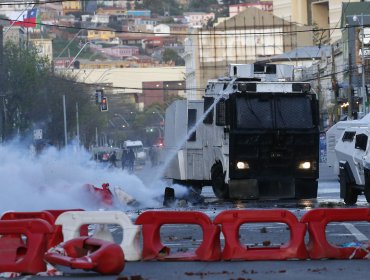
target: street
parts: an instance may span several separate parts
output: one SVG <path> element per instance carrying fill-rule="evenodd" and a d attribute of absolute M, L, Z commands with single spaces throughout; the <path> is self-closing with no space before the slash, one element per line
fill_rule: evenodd
<path fill-rule="evenodd" d="M 321 260 L 317 261 L 308 260 L 304 261 L 262 261 L 200 262 L 137 262 L 127 263 L 123 275 L 128 276 L 140 275 L 145 279 L 272 279 L 297 279 L 297 275 L 302 279 L 348 279 L 352 277 L 363 277 L 370 272 L 368 260 Z M 217 214 L 226 209 L 235 209 L 254 208 L 273 209 L 282 208 L 291 210 L 297 217 L 301 217 L 307 210 L 320 207 L 346 207 L 339 197 L 339 184 L 331 168 L 321 163 L 318 196 L 317 200 L 311 201 L 282 201 L 222 202 L 215 198 L 210 187 L 203 188 L 202 194 L 205 198 L 205 205 L 190 206 L 191 210 L 202 211 L 213 219 Z M 289 232 L 285 224 L 277 223 L 261 224 L 242 225 L 239 234 L 241 243 L 261 247 L 267 242 L 274 245 L 289 241 Z M 181 251 L 185 248 L 189 250 L 194 249 L 201 241 L 201 229 L 197 226 L 164 225 L 161 229 L 162 243 L 175 251 Z M 370 234 L 370 228 L 368 222 L 359 222 L 355 223 L 330 223 L 326 229 L 328 241 L 333 244 L 346 244 L 352 242 L 363 242 L 368 241 Z M 359 201 L 355 207 L 368 207 L 364 196 L 359 196 Z"/>
<path fill-rule="evenodd" d="M 75 273 L 63 276 L 69 279 L 195 279 L 298 279 L 336 279 L 365 278 L 369 276 L 370 268 L 368 260 L 291 260 L 289 261 L 221 261 L 217 262 L 151 261 L 126 262 L 124 271 L 118 276 L 99 276 L 89 273 Z M 210 187 L 203 188 L 202 194 L 205 199 L 204 203 L 197 205 L 178 205 L 168 208 L 163 207 L 157 210 L 168 210 L 201 211 L 212 219 L 223 210 L 238 209 L 279 209 L 283 208 L 289 210 L 299 218 L 308 210 L 320 207 L 328 208 L 337 207 L 346 207 L 339 197 L 339 185 L 336 178 L 329 167 L 322 165 L 320 171 L 319 194 L 317 200 L 297 201 L 251 201 L 224 202 L 215 198 Z M 260 247 L 279 245 L 289 240 L 289 230 L 284 223 L 252 223 L 242 225 L 239 232 L 240 242 L 249 246 Z M 202 241 L 202 229 L 196 225 L 165 225 L 161 227 L 161 240 L 164 245 L 170 248 L 172 252 L 185 252 L 194 250 Z M 370 236 L 370 228 L 367 222 L 355 222 L 353 223 L 330 223 L 326 229 L 327 238 L 330 243 L 344 246 L 352 242 L 367 242 Z M 147 165 L 142 169 L 136 170 L 136 174 L 145 181 L 149 182 L 157 171 Z M 123 234 L 121 227 L 111 225 L 110 230 L 116 242 L 121 242 Z M 134 209 L 126 212 L 133 221 L 138 215 L 148 209 Z M 367 203 L 363 196 L 359 196 L 359 203 L 355 207 L 367 207 Z M 221 247 L 225 243 L 221 234 Z M 90 227 L 90 234 L 94 227 Z"/>

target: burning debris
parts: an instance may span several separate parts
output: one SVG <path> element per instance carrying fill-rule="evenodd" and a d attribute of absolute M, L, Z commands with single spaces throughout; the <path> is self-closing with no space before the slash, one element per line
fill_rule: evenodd
<path fill-rule="evenodd" d="M 95 202 L 97 204 L 104 207 L 112 207 L 115 201 L 121 206 L 131 206 L 135 207 L 139 205 L 135 198 L 128 194 L 123 189 L 119 187 L 115 187 L 112 192 L 109 187 L 109 183 L 103 183 L 101 188 L 96 187 L 92 184 L 88 184 L 84 185 L 92 196 L 92 198 Z"/>
<path fill-rule="evenodd" d="M 188 206 L 188 202 L 189 203 L 193 205 L 196 205 L 204 203 L 204 197 L 200 194 L 191 188 L 188 188 L 188 191 L 184 194 L 178 197 L 176 197 L 174 189 L 170 187 L 166 187 L 164 195 L 163 206 L 168 207 L 172 207 L 174 206 L 176 201 L 177 201 L 177 207 L 184 207 Z"/>

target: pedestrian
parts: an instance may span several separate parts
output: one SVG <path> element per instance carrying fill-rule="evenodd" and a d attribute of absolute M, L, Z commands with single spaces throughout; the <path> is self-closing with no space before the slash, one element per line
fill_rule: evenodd
<path fill-rule="evenodd" d="M 112 167 L 117 167 L 116 164 L 117 157 L 116 155 L 116 151 L 112 151 L 114 152 L 110 155 L 109 159 L 110 165 Z"/>
<path fill-rule="evenodd" d="M 134 152 L 131 148 L 128 150 L 127 159 L 129 171 L 133 171 L 134 170 L 135 154 Z"/>
<path fill-rule="evenodd" d="M 152 146 L 149 151 L 149 158 L 150 156 L 151 165 L 152 167 L 157 165 L 158 163 L 158 154 L 157 150 L 155 146 Z"/>
<path fill-rule="evenodd" d="M 128 157 L 128 153 L 127 149 L 123 149 L 121 159 L 122 170 L 124 170 L 125 167 L 127 163 Z"/>

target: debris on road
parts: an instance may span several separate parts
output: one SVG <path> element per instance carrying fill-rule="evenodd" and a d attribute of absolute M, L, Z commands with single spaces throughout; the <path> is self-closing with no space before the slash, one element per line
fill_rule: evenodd
<path fill-rule="evenodd" d="M 260 231 L 262 233 L 267 233 L 267 228 L 266 227 L 262 227 Z"/>
<path fill-rule="evenodd" d="M 120 203 L 124 205 L 136 206 L 134 205 L 137 204 L 137 202 L 135 198 L 128 194 L 123 190 L 119 187 L 115 187 L 114 190 L 114 192 L 115 196 Z"/>
<path fill-rule="evenodd" d="M 175 192 L 173 188 L 167 187 L 165 189 L 163 204 L 163 206 L 167 207 L 171 207 L 174 203 L 175 199 Z"/>

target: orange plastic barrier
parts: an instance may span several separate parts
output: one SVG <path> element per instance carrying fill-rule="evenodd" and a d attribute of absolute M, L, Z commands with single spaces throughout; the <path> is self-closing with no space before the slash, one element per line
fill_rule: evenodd
<path fill-rule="evenodd" d="M 194 211 L 190 212 L 162 211 L 148 211 L 141 214 L 136 220 L 136 224 L 142 225 L 143 243 L 143 260 L 159 259 L 163 260 L 167 259 L 180 260 L 192 260 L 211 261 L 220 260 L 221 256 L 220 237 L 220 228 L 212 223 L 208 216 L 203 213 Z M 160 227 L 165 224 L 196 224 L 202 227 L 203 233 L 203 240 L 199 247 L 194 252 L 176 253 L 170 254 L 170 249 L 162 244 L 160 238 Z"/>
<path fill-rule="evenodd" d="M 214 224 L 222 224 L 222 231 L 225 238 L 225 245 L 222 254 L 223 260 L 275 260 L 298 259 L 305 259 L 309 257 L 304 242 L 304 238 L 306 230 L 306 225 L 300 223 L 292 213 L 286 210 L 230 210 L 228 211 L 223 211 L 215 217 Z M 242 245 L 239 240 L 239 229 L 242 224 L 249 223 L 262 223 L 264 222 L 275 222 L 284 223 L 289 226 L 291 233 L 289 242 L 283 245 L 277 247 L 257 248 L 252 248 Z"/>
<path fill-rule="evenodd" d="M 357 208 L 355 209 L 316 209 L 308 211 L 301 219 L 301 223 L 308 223 L 309 241 L 307 247 L 310 258 L 315 259 L 329 258 L 334 259 L 347 259 L 351 258 L 356 259 L 363 259 L 368 253 L 364 250 L 360 250 L 356 247 L 340 247 L 330 244 L 327 240 L 325 230 L 328 223 L 333 222 L 358 221 L 365 221 L 370 222 L 370 208 Z"/>
<path fill-rule="evenodd" d="M 17 220 L 0 220 L 0 235 L 4 235 L 0 239 L 0 272 L 14 272 L 32 274 L 37 274 L 35 273 L 46 271 L 46 264 L 43 260 L 43 258 L 47 248 L 47 235 L 52 233 L 53 228 L 49 223 L 44 220 L 38 219 L 19 219 Z M 20 236 L 25 235 L 27 239 L 27 245 L 22 239 L 16 236 Z"/>
<path fill-rule="evenodd" d="M 55 251 L 51 250 L 45 254 L 45 260 L 54 266 L 66 266 L 75 269 L 91 270 L 104 275 L 115 275 L 119 274 L 123 271 L 125 264 L 123 251 L 120 246 L 112 242 L 110 242 L 99 239 L 84 237 L 81 237 L 72 239 L 64 243 L 60 244 L 63 250 Z"/>

